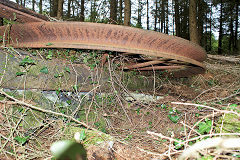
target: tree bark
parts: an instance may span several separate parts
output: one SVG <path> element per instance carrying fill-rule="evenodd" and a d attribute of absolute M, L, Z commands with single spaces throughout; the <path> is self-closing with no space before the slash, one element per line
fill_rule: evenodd
<path fill-rule="evenodd" d="M 123 8 L 123 1 L 121 0 L 119 0 L 119 19 L 118 23 L 121 24 L 124 22 L 122 20 L 123 16 L 123 12 L 122 14 Z"/>
<path fill-rule="evenodd" d="M 222 0 L 221 0 L 220 9 L 220 15 L 219 22 L 220 20 L 219 24 L 220 23 L 219 29 L 219 33 L 218 48 L 218 54 L 222 54 L 222 45 L 223 31 L 223 25 L 222 27 L 223 21 L 223 4 Z"/>
<path fill-rule="evenodd" d="M 164 32 L 164 27 L 165 15 L 165 11 L 164 0 L 161 0 L 161 18 L 160 19 L 161 23 L 161 27 L 160 32 Z"/>
<path fill-rule="evenodd" d="M 212 7 L 213 5 L 211 1 L 210 15 L 210 21 L 209 19 L 210 26 L 210 30 L 209 43 L 209 51 L 213 50 L 212 49 Z"/>
<path fill-rule="evenodd" d="M 179 37 L 181 36 L 180 32 L 181 34 L 180 27 L 180 22 L 179 7 L 179 0 L 175 0 L 175 4 L 174 8 L 175 12 L 175 24 L 176 32 L 176 36 L 180 36 Z"/>
<path fill-rule="evenodd" d="M 158 7 L 157 3 L 158 5 L 158 0 L 155 0 L 155 10 L 154 21 L 155 19 L 154 24 L 154 31 L 157 31 L 157 26 L 158 12 Z"/>
<path fill-rule="evenodd" d="M 42 14 L 43 13 L 42 10 L 42 0 L 39 0 L 39 13 Z"/>
<path fill-rule="evenodd" d="M 67 18 L 70 18 L 71 16 L 71 0 L 68 0 L 67 9 Z"/>
<path fill-rule="evenodd" d="M 232 51 L 232 47 L 234 42 L 234 37 L 233 24 L 233 17 L 234 16 L 230 15 L 230 22 L 229 26 L 230 32 L 229 43 L 228 50 L 231 51 Z"/>
<path fill-rule="evenodd" d="M 189 11 L 189 20 L 190 36 L 190 41 L 195 42 L 193 43 L 199 44 L 198 33 L 197 26 L 196 11 L 197 11 L 196 2 L 198 1 L 194 0 L 190 0 Z"/>
<path fill-rule="evenodd" d="M 85 0 L 81 0 L 81 6 L 80 17 L 80 21 L 83 22 L 84 22 L 85 17 L 84 13 L 85 9 Z"/>
<path fill-rule="evenodd" d="M 55 17 L 57 17 L 58 7 L 58 0 L 51 0 L 52 4 L 52 11 L 51 9 L 52 13 L 51 11 L 50 16 Z"/>
<path fill-rule="evenodd" d="M 141 0 L 138 0 L 138 14 L 137 23 L 137 27 L 142 28 L 142 20 L 141 22 L 142 16 L 142 5 Z"/>
<path fill-rule="evenodd" d="M 36 1 L 34 0 L 32 0 L 32 10 L 35 11 L 35 5 Z"/>
<path fill-rule="evenodd" d="M 204 17 L 208 17 L 206 16 L 205 16 L 203 8 L 205 5 L 203 0 L 199 0 L 196 2 L 198 2 L 197 4 L 198 8 L 197 6 L 198 10 L 197 16 L 198 18 L 197 22 L 198 30 L 198 35 L 199 43 L 202 47 L 204 43 L 203 32 L 203 22 L 204 24 L 203 19 Z M 205 45 L 207 46 L 207 42 Z M 208 39 L 206 38 L 205 38 L 206 40 Z M 207 29 L 207 24 L 206 27 Z M 207 18 L 206 19 L 207 21 Z M 207 30 L 206 31 L 207 33 Z"/>
<path fill-rule="evenodd" d="M 110 23 L 115 24 L 117 23 L 117 0 L 110 0 Z"/>
<path fill-rule="evenodd" d="M 62 19 L 63 15 L 63 6 L 64 0 L 58 0 L 58 4 L 57 17 L 58 19 Z"/>
<path fill-rule="evenodd" d="M 169 28 L 168 24 L 169 26 L 169 18 L 168 17 L 169 13 L 168 6 L 169 8 L 168 4 L 168 0 L 166 2 L 166 22 L 165 29 L 165 33 L 168 34 Z"/>
<path fill-rule="evenodd" d="M 124 0 L 125 7 L 124 10 L 124 25 L 126 26 L 130 26 L 131 22 L 130 23 L 131 19 L 131 0 Z"/>
<path fill-rule="evenodd" d="M 238 17 L 239 11 L 239 0 L 236 0 L 235 6 L 236 8 L 236 12 L 235 19 L 236 17 L 235 22 L 235 28 L 234 43 L 234 51 L 237 51 L 238 49 L 238 27 L 239 21 L 238 23 L 239 19 L 239 15 Z"/>
<path fill-rule="evenodd" d="M 147 30 L 149 30 L 149 0 L 147 0 L 146 4 L 147 6 L 147 11 L 146 9 L 147 14 L 146 12 L 147 20 Z"/>

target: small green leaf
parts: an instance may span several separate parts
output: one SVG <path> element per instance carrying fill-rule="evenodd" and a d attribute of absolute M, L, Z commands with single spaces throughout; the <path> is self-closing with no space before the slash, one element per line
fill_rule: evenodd
<path fill-rule="evenodd" d="M 14 139 L 20 144 L 23 145 L 26 143 L 29 138 L 29 136 L 25 137 L 16 136 Z"/>
<path fill-rule="evenodd" d="M 183 144 L 177 143 L 179 142 L 174 142 L 175 149 L 177 149 L 177 150 L 183 147 Z M 176 140 L 181 141 L 181 140 L 177 138 Z"/>
<path fill-rule="evenodd" d="M 67 100 L 66 103 L 69 105 L 71 105 L 72 101 L 71 103 L 71 100 Z"/>
<path fill-rule="evenodd" d="M 63 77 L 63 73 L 55 73 L 54 76 L 55 78 L 62 77 Z"/>
<path fill-rule="evenodd" d="M 57 91 L 56 89 L 56 94 L 59 95 L 61 91 L 60 87 Z"/>
<path fill-rule="evenodd" d="M 78 91 L 78 87 L 79 86 L 75 85 L 73 86 L 73 90 L 77 92 Z"/>
<path fill-rule="evenodd" d="M 177 123 L 179 121 L 180 117 L 179 116 L 169 115 L 168 116 L 168 117 L 172 122 Z"/>
<path fill-rule="evenodd" d="M 212 124 L 211 120 L 207 119 L 206 118 L 205 122 L 201 122 L 197 125 L 199 129 L 197 130 L 200 134 L 209 133 L 211 129 L 212 125 Z"/>
<path fill-rule="evenodd" d="M 48 71 L 48 68 L 45 66 L 39 71 L 46 74 L 50 73 Z"/>
<path fill-rule="evenodd" d="M 69 73 L 70 73 L 70 68 L 69 67 L 65 67 L 65 71 Z"/>
<path fill-rule="evenodd" d="M 29 65 L 35 65 L 36 64 L 34 60 L 30 59 L 29 56 L 26 56 L 19 64 L 19 66 L 27 67 L 25 66 Z"/>
<path fill-rule="evenodd" d="M 86 139 L 86 134 L 84 130 L 80 132 L 80 138 L 79 136 L 80 140 L 81 141 L 82 141 Z"/>
<path fill-rule="evenodd" d="M 52 59 L 52 55 L 50 54 L 49 53 L 46 57 L 46 59 L 51 60 Z"/>
<path fill-rule="evenodd" d="M 46 44 L 46 46 L 50 46 L 54 44 L 52 43 L 50 43 L 50 42 Z"/>
<path fill-rule="evenodd" d="M 21 76 L 27 73 L 23 72 L 16 72 L 16 76 Z"/>

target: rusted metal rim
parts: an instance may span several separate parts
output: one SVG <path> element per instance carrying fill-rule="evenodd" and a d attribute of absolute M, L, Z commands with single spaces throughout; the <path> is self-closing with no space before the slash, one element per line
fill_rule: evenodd
<path fill-rule="evenodd" d="M 4 32 L 9 34 L 5 38 L 7 44 L 17 48 L 74 48 L 87 49 L 106 50 L 131 53 L 136 54 L 142 54 L 150 56 L 159 57 L 181 61 L 203 68 L 206 68 L 202 63 L 206 58 L 206 53 L 203 48 L 187 40 L 177 37 L 164 34 L 158 32 L 150 31 L 128 27 L 107 24 L 103 24 L 80 22 L 33 22 L 35 23 L 18 24 L 14 24 L 6 30 L 6 26 L 0 27 L 0 35 L 4 35 Z M 6 40 L 8 36 L 10 39 Z"/>
<path fill-rule="evenodd" d="M 25 23 L 26 22 L 39 22 L 48 21 L 48 19 L 47 17 L 37 13 L 29 9 L 23 7 L 11 1 L 5 0 L 0 0 L 0 16 L 1 18 L 5 18 L 19 22 Z"/>

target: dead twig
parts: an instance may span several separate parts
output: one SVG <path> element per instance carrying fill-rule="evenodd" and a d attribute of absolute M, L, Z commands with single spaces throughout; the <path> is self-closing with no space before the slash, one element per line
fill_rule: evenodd
<path fill-rule="evenodd" d="M 170 102 L 173 104 L 186 105 L 190 106 L 188 105 L 192 106 L 196 106 L 199 107 L 197 106 L 206 108 L 222 113 L 226 113 L 235 114 L 240 117 L 240 114 L 236 112 L 232 111 L 223 110 L 217 109 L 213 107 L 203 105 L 190 103 L 175 102 Z"/>
<path fill-rule="evenodd" d="M 35 106 L 31 104 L 26 103 L 15 98 L 9 95 L 5 92 L 4 93 L 3 89 L 0 89 L 0 94 L 1 94 L 10 99 L 16 102 L 17 104 L 22 105 L 35 110 L 46 113 L 51 114 L 58 116 L 64 117 L 73 121 L 89 129 L 100 132 L 101 131 L 96 130 L 96 129 L 89 126 L 83 122 L 80 121 L 76 119 L 71 116 L 66 115 L 62 113 L 55 112 L 50 110 L 43 109 Z"/>

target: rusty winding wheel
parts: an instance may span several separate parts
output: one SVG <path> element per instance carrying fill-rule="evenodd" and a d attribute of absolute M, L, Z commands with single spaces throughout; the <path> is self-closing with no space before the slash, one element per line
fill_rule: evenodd
<path fill-rule="evenodd" d="M 16 21 L 23 22 L 27 22 L 29 23 L 16 24 L 0 27 L 0 35 L 4 35 L 4 45 L 11 46 L 18 48 L 71 48 L 88 49 L 101 50 L 116 51 L 120 53 L 127 54 L 143 55 L 140 63 L 127 65 L 124 69 L 153 70 L 178 70 L 176 76 L 184 76 L 201 73 L 205 72 L 205 67 L 202 62 L 206 59 L 206 51 L 198 45 L 181 38 L 156 32 L 122 26 L 107 24 L 103 24 L 80 22 L 52 22 L 46 21 L 46 17 L 42 16 L 36 16 L 37 14 L 31 11 L 24 11 L 27 9 L 19 9 L 19 6 L 15 5 L 6 5 L 6 0 L 0 0 L 0 12 L 2 17 L 11 18 L 11 14 L 16 13 Z"/>

